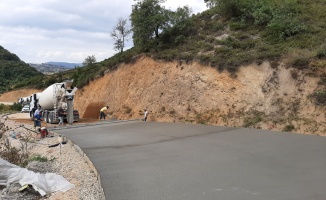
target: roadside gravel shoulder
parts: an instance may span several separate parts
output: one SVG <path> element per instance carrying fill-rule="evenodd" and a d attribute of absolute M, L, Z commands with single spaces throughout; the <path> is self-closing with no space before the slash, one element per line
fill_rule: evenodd
<path fill-rule="evenodd" d="M 74 200 L 81 199 L 87 200 L 92 199 L 100 200 L 105 199 L 99 176 L 95 168 L 84 153 L 80 150 L 81 149 L 69 140 L 66 144 L 50 148 L 49 145 L 58 144 L 58 134 L 54 132 L 49 133 L 53 136 L 37 140 L 34 142 L 28 143 L 27 148 L 30 156 L 35 155 L 46 157 L 48 161 L 44 163 L 32 161 L 26 168 L 35 172 L 44 173 L 49 172 L 61 175 L 71 183 L 76 186 L 66 192 L 54 192 L 43 197 L 39 196 L 37 199 L 59 200 L 64 199 Z M 22 136 L 26 136 L 36 138 L 37 134 L 32 131 L 33 126 L 29 124 L 25 124 L 8 119 L 2 115 L 0 115 L 1 122 L 3 122 L 6 129 L 0 142 L 0 146 L 3 146 L 3 138 L 5 137 L 9 138 L 11 145 L 15 147 L 20 148 L 22 141 L 18 139 L 15 139 L 9 136 L 14 132 L 21 134 Z M 34 199 L 35 194 L 24 192 L 22 198 L 22 193 L 16 190 L 14 185 L 9 189 L 0 190 L 0 199 Z"/>

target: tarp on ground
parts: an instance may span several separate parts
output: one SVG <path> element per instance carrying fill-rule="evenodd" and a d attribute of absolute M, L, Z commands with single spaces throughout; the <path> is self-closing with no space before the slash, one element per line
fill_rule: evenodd
<path fill-rule="evenodd" d="M 23 186 L 27 184 L 30 185 L 43 196 L 48 193 L 51 193 L 56 191 L 60 191 L 65 192 L 74 187 L 74 185 L 72 184 L 63 177 L 54 173 L 48 173 L 44 174 L 36 173 L 25 168 L 20 167 L 12 164 L 0 158 L 0 185 L 8 185 L 15 182 L 19 182 L 20 185 Z"/>

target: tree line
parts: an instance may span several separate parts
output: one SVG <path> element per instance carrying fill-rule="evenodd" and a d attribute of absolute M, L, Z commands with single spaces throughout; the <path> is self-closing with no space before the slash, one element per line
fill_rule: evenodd
<path fill-rule="evenodd" d="M 178 31 L 180 35 L 174 35 L 177 38 L 176 43 L 179 37 L 179 41 L 182 34 L 184 28 L 186 28 L 186 21 L 190 18 L 191 10 L 188 6 L 180 7 L 175 11 L 168 10 L 162 5 L 166 0 L 135 0 L 135 3 L 132 7 L 132 12 L 130 16 L 131 28 L 128 24 L 128 20 L 126 19 L 119 18 L 117 24 L 113 28 L 111 35 L 115 42 L 114 45 L 114 49 L 122 53 L 125 46 L 125 42 L 127 41 L 129 34 L 133 33 L 132 37 L 134 46 L 142 51 L 147 51 L 151 48 L 160 46 L 170 40 L 169 36 L 163 38 L 163 34 L 168 35 L 168 33 L 172 31 L 173 27 L 178 26 L 179 31 Z"/>
<path fill-rule="evenodd" d="M 135 0 L 135 3 L 132 7 L 132 11 L 130 18 L 131 28 L 128 24 L 128 20 L 120 18 L 111 33 L 111 37 L 115 40 L 114 49 L 120 52 L 124 51 L 125 43 L 128 39 L 129 34 L 133 33 L 132 37 L 134 46 L 142 51 L 148 51 L 152 48 L 161 48 L 166 44 L 173 45 L 181 42 L 194 30 L 190 30 L 188 18 L 189 19 L 191 14 L 191 10 L 188 6 L 180 7 L 175 11 L 168 10 L 162 5 L 166 0 Z M 306 27 L 300 18 L 300 8 L 297 0 L 208 0 L 203 0 L 207 7 L 213 9 L 218 14 L 226 19 L 237 19 L 263 27 L 269 28 L 270 32 L 275 38 L 284 39 L 290 37 L 306 30 Z"/>
<path fill-rule="evenodd" d="M 30 81 L 31 78 L 35 78 L 39 80 L 42 80 L 43 74 L 39 72 L 34 68 L 29 66 L 29 65 L 24 62 L 20 60 L 18 56 L 12 53 L 0 46 L 0 94 L 12 89 L 20 87 Z M 35 86 L 38 85 L 43 84 L 39 82 L 35 82 Z"/>

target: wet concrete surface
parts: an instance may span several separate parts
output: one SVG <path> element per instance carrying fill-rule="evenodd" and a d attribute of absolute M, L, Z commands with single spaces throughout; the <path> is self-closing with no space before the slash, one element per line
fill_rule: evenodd
<path fill-rule="evenodd" d="M 249 129 L 172 123 L 143 122 L 139 121 L 125 122 L 117 121 L 113 123 L 102 122 L 97 125 L 62 129 L 54 131 L 65 135 L 80 147 L 88 156 L 99 171 L 106 198 L 111 200 L 161 200 L 200 200 L 214 200 L 219 199 L 242 200 L 247 199 L 256 200 L 284 200 L 304 200 L 308 199 L 321 200 L 326 199 L 326 137 Z"/>

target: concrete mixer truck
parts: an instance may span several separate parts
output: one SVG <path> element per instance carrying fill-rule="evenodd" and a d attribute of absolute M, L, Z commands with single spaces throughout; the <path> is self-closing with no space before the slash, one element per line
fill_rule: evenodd
<path fill-rule="evenodd" d="M 59 122 L 58 113 L 59 108 L 62 108 L 67 111 L 63 118 L 67 123 L 71 125 L 75 121 L 79 121 L 79 112 L 73 109 L 74 94 L 78 88 L 72 86 L 73 80 L 69 80 L 59 83 L 55 83 L 48 87 L 43 92 L 32 94 L 30 97 L 30 116 L 33 120 L 34 113 L 39 105 L 43 114 L 43 118 L 46 122 L 51 124 Z"/>
<path fill-rule="evenodd" d="M 30 97 L 28 96 L 26 97 L 22 97 L 18 99 L 18 103 L 20 103 L 22 105 L 28 105 L 30 102 Z"/>

